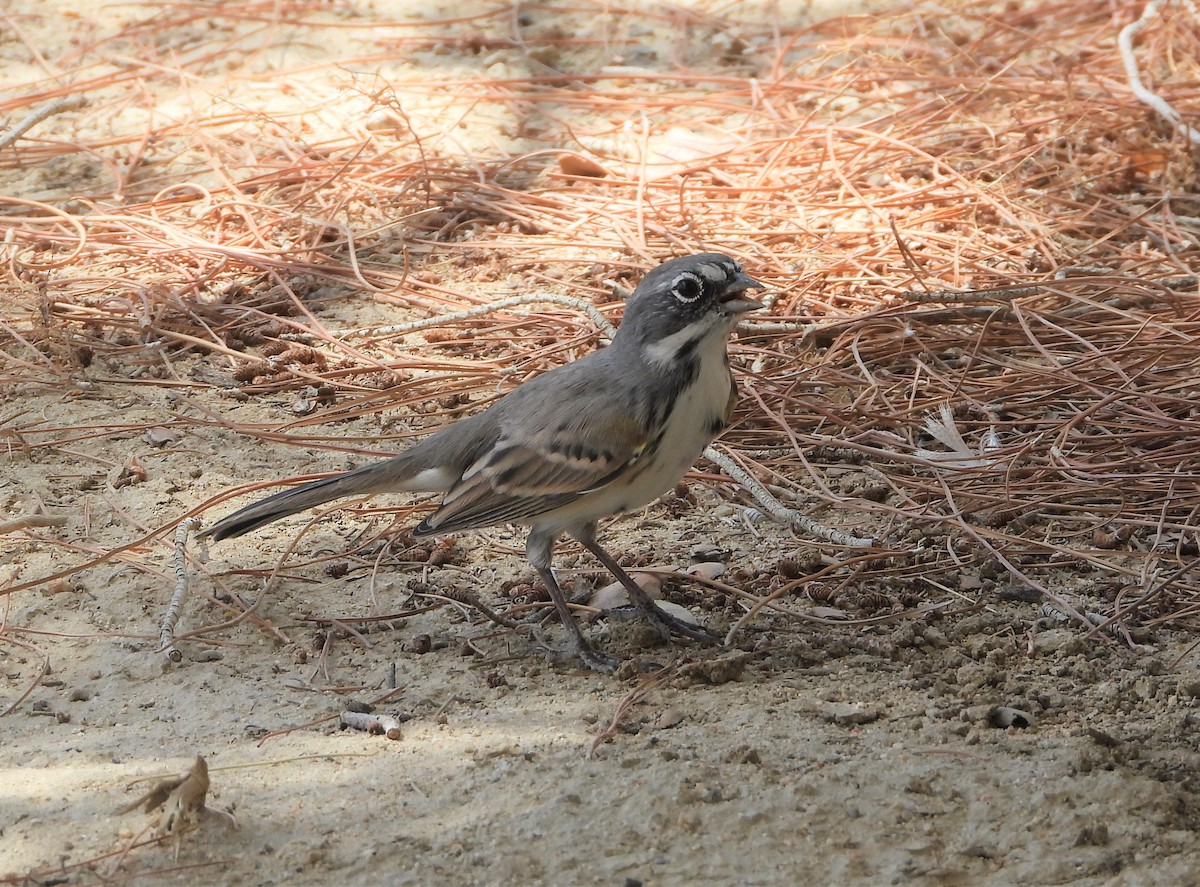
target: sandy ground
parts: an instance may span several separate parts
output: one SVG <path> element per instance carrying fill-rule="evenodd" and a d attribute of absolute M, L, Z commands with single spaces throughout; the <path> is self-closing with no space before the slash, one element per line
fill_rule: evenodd
<path fill-rule="evenodd" d="M 4 597 L 4 642 L 0 644 L 0 708 L 19 703 L 0 723 L 0 875 L 4 883 L 357 884 L 1185 884 L 1200 883 L 1195 735 L 1200 712 L 1200 672 L 1195 655 L 1177 661 L 1193 638 L 1165 631 L 1139 638 L 1139 650 L 1086 638 L 1075 626 L 1040 625 L 1036 602 L 1001 601 L 949 618 L 900 618 L 852 628 L 753 621 L 732 651 L 661 645 L 629 623 L 602 621 L 587 629 L 598 645 L 641 664 L 611 678 L 547 662 L 524 633 L 496 629 L 462 606 L 404 615 L 353 636 L 327 621 L 414 609 L 413 590 L 465 589 L 494 604 L 528 591 L 519 534 L 502 528 L 458 538 L 448 564 L 432 566 L 406 546 L 342 555 L 377 517 L 340 511 L 305 534 L 301 551 L 329 561 L 281 570 L 249 620 L 182 641 L 179 664 L 155 651 L 157 626 L 174 582 L 168 542 L 148 543 L 88 571 Z M 34 578 L 128 543 L 240 483 L 344 467 L 350 456 L 263 441 L 192 421 L 171 435 L 172 416 L 208 414 L 283 426 L 294 417 L 295 393 L 247 399 L 232 386 L 177 389 L 149 383 L 131 360 L 80 370 L 71 390 L 26 376 L 0 391 L 3 424 L 40 444 L 4 454 L 0 498 L 7 519 L 41 510 L 66 517 L 65 525 L 16 531 L 0 539 L 0 579 L 9 584 Z M 693 477 L 689 491 L 621 521 L 607 533 L 614 549 L 649 563 L 687 567 L 706 546 L 729 568 L 724 581 L 762 580 L 813 554 L 809 543 L 772 524 L 746 521 L 742 510 Z M 180 631 L 229 621 L 234 594 L 253 601 L 306 520 L 300 517 L 219 546 L 195 572 Z M 149 789 L 143 780 L 182 773 L 199 754 L 211 769 L 210 806 L 236 815 L 236 831 L 215 817 L 176 842 L 128 848 L 153 834 L 154 815 L 115 812 Z M 34 77 L 29 44 L 56 59 L 66 41 L 146 17 L 143 6 L 71 9 L 33 1 L 10 5 L 23 37 L 3 44 L 11 82 Z M 336 715 L 350 704 L 387 696 L 393 668 L 396 692 L 378 708 L 403 720 L 399 741 L 337 728 Z M 7 193 L 49 200 L 72 186 L 70 160 L 49 168 L 4 173 Z M 667 595 L 723 631 L 734 611 L 695 586 L 675 583 Z M 334 325 L 390 321 L 369 298 L 348 298 L 317 310 Z M 170 357 L 177 380 L 229 371 L 218 356 Z M 595 581 L 594 565 L 571 549 L 561 559 L 572 587 Z M 286 63 L 324 56 L 329 46 L 300 41 Z M 512 59 L 441 58 L 450 67 L 513 64 Z M 194 107 L 206 93 L 201 83 L 172 101 Z M 142 483 L 121 479 L 133 456 L 146 470 Z M 0 283 L 0 305 L 24 298 L 8 280 Z M 369 436 L 369 416 L 336 427 Z M 562 642 L 556 625 L 538 629 L 548 643 Z M 419 76 L 397 61 L 386 76 Z M 405 13 L 378 3 L 359 14 Z"/>

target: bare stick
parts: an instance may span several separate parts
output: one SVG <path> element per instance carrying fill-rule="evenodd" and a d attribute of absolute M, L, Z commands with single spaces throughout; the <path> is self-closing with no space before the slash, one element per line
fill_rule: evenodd
<path fill-rule="evenodd" d="M 373 735 L 384 735 L 390 740 L 398 740 L 402 738 L 402 734 L 399 720 L 393 716 L 349 711 L 343 711 L 340 715 L 340 722 L 343 726 L 368 732 Z"/>
<path fill-rule="evenodd" d="M 189 533 L 200 526 L 200 518 L 192 517 L 180 522 L 176 529 L 173 561 L 176 583 L 172 598 L 160 624 L 160 640 L 157 652 L 163 652 L 171 662 L 181 662 L 182 656 L 174 642 L 175 628 L 187 587 L 186 544 Z"/>
<path fill-rule="evenodd" d="M 81 96 L 61 97 L 50 102 L 31 112 L 0 136 L 0 151 L 16 142 L 26 132 L 42 120 L 59 113 L 80 107 L 85 103 L 85 99 Z"/>
<path fill-rule="evenodd" d="M 19 530 L 40 527 L 60 527 L 66 525 L 68 519 L 64 516 L 54 516 L 42 514 L 32 514 L 9 521 L 0 524 L 0 534 L 5 534 L 15 532 Z"/>
<path fill-rule="evenodd" d="M 876 544 L 874 539 L 858 537 L 824 525 L 782 504 L 755 478 L 732 458 L 710 446 L 704 452 L 705 457 L 717 465 L 754 497 L 768 515 L 775 520 L 793 527 L 800 531 L 818 539 L 850 547 L 870 547 Z"/>
<path fill-rule="evenodd" d="M 467 590 L 459 589 L 441 589 L 435 594 L 424 594 L 423 597 L 440 598 L 466 605 L 477 609 L 488 619 L 501 627 L 510 628 L 516 627 L 517 623 L 498 613 L 487 606 L 475 595 Z"/>
<path fill-rule="evenodd" d="M 1193 144 L 1200 145 L 1200 131 L 1183 122 L 1181 114 L 1168 102 L 1147 88 L 1142 81 L 1137 61 L 1134 55 L 1133 39 L 1149 22 L 1152 17 L 1158 15 L 1161 7 L 1166 0 L 1151 0 L 1145 7 L 1140 18 L 1121 29 L 1118 35 L 1118 47 L 1124 65 L 1129 87 L 1135 96 L 1165 120 L 1184 133 Z"/>

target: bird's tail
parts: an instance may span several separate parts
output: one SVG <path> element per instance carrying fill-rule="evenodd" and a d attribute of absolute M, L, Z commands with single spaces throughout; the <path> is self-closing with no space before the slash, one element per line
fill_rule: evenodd
<path fill-rule="evenodd" d="M 434 472 L 416 472 L 407 464 L 404 455 L 375 463 L 341 474 L 319 480 L 277 493 L 245 507 L 222 519 L 204 534 L 217 541 L 238 536 L 282 518 L 339 498 L 383 491 L 442 491 L 449 485 L 442 477 L 433 477 Z"/>

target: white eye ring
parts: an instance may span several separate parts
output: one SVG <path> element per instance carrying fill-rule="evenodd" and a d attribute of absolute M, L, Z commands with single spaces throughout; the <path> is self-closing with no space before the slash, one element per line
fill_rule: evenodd
<path fill-rule="evenodd" d="M 688 272 L 683 272 L 672 287 L 671 293 L 679 301 L 683 303 L 691 303 L 699 299 L 703 291 L 702 282 L 698 276 Z"/>

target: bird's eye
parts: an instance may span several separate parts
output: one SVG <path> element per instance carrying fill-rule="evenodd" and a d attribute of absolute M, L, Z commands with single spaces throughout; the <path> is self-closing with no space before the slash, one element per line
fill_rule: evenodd
<path fill-rule="evenodd" d="M 679 301 L 687 303 L 695 301 L 701 295 L 701 284 L 698 278 L 690 274 L 681 275 L 675 283 L 672 290 L 673 294 Z"/>

